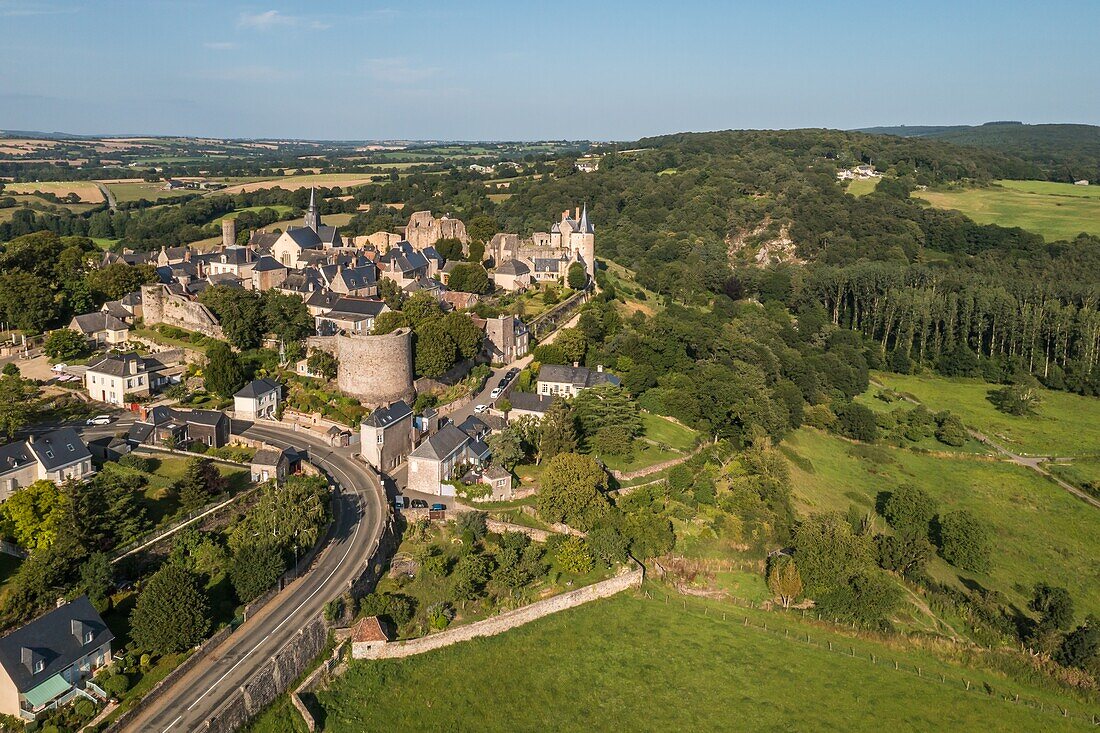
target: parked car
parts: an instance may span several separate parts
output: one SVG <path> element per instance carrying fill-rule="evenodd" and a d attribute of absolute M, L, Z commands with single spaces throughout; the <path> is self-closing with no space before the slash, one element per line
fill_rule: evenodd
<path fill-rule="evenodd" d="M 394 498 L 394 505 L 395 509 L 400 510 L 408 508 L 409 504 L 408 498 L 402 495 L 399 495 Z"/>
<path fill-rule="evenodd" d="M 502 387 L 498 386 L 492 390 L 490 395 L 491 399 L 497 399 L 502 393 Z"/>
<path fill-rule="evenodd" d="M 50 370 L 58 373 L 62 372 L 66 369 L 68 365 L 64 363 L 60 363 L 55 365 Z"/>
<path fill-rule="evenodd" d="M 107 425 L 111 423 L 112 419 L 110 415 L 102 414 L 86 419 L 86 425 Z"/>
<path fill-rule="evenodd" d="M 430 511 L 445 511 L 447 507 L 442 503 L 435 503 L 430 506 Z"/>
<path fill-rule="evenodd" d="M 420 499 L 413 499 L 411 502 L 411 507 L 414 509 L 427 509 L 429 505 L 426 500 Z"/>
<path fill-rule="evenodd" d="M 488 405 L 484 404 L 479 404 L 474 407 L 474 413 L 479 414 L 484 413 L 488 409 Z"/>

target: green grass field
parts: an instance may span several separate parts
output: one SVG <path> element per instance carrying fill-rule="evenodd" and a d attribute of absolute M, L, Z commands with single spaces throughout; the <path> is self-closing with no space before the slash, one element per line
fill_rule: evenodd
<path fill-rule="evenodd" d="M 854 445 L 820 431 L 804 428 L 789 436 L 779 448 L 790 462 L 795 503 L 800 514 L 847 510 L 852 504 L 864 511 L 874 511 L 877 495 L 907 482 L 921 488 L 937 499 L 941 511 L 968 509 L 987 526 L 996 539 L 991 571 L 987 574 L 965 574 L 987 588 L 997 589 L 1023 609 L 1035 583 L 1043 581 L 1071 589 L 1080 616 L 1100 610 L 1100 567 L 1093 561 L 1100 547 L 1100 514 L 1050 481 L 1027 469 L 1002 461 L 967 458 L 940 458 L 902 449 L 876 445 Z M 956 573 L 939 559 L 929 569 L 936 577 L 957 582 Z M 880 517 L 879 529 L 886 527 Z"/>
<path fill-rule="evenodd" d="M 358 733 L 365 730 L 597 731 L 916 730 L 967 730 L 1002 731 L 1083 729 L 1086 723 L 1004 702 L 996 693 L 1042 700 L 1046 706 L 1063 703 L 1076 715 L 1086 714 L 1084 706 L 1053 691 L 1034 689 L 995 674 L 948 664 L 922 652 L 896 652 L 875 643 L 849 639 L 778 615 L 738 611 L 722 603 L 676 598 L 671 603 L 624 594 L 549 617 L 496 637 L 479 639 L 403 660 L 353 662 L 346 673 L 316 697 L 323 711 L 321 729 L 335 733 Z M 253 724 L 253 733 L 304 730 L 283 701 Z M 909 669 L 922 668 L 923 678 L 893 669 L 892 660 Z M 837 648 L 854 649 L 855 657 L 828 650 L 830 640 Z M 792 639 L 774 632 L 789 626 Z M 871 664 L 870 653 L 890 662 Z M 746 614 L 757 627 L 741 625 Z M 963 679 L 972 680 L 972 691 L 966 691 Z M 815 645 L 802 642 L 808 632 Z M 773 631 L 759 629 L 766 620 Z"/>
<path fill-rule="evenodd" d="M 999 181 L 994 185 L 983 188 L 917 191 L 912 195 L 927 201 L 937 208 L 957 210 L 979 223 L 1023 228 L 1041 235 L 1049 241 L 1071 239 L 1082 232 L 1100 235 L 1100 186 L 1076 186 L 1072 184 L 1037 181 Z"/>
<path fill-rule="evenodd" d="M 846 192 L 857 197 L 871 193 L 875 190 L 881 178 L 870 178 L 866 179 L 855 179 L 849 182 Z"/>
<path fill-rule="evenodd" d="M 294 210 L 291 206 L 285 205 L 277 205 L 259 206 L 245 207 L 226 214 L 213 221 L 219 223 L 224 220 L 229 219 L 235 219 L 242 213 L 248 211 L 258 211 L 269 208 L 273 209 L 281 215 L 288 215 Z"/>
<path fill-rule="evenodd" d="M 59 182 L 7 182 L 3 191 L 7 194 L 31 194 L 35 192 L 50 193 L 63 198 L 71 193 L 75 193 L 80 196 L 82 203 L 97 204 L 104 202 L 104 198 L 102 193 L 94 182 L 86 181 L 61 181 Z"/>
<path fill-rule="evenodd" d="M 1035 416 L 1017 417 L 997 411 L 987 398 L 988 393 L 998 386 L 973 379 L 947 379 L 940 377 L 905 375 L 875 371 L 873 380 L 899 392 L 910 394 L 922 402 L 932 411 L 949 410 L 959 415 L 966 425 L 983 433 L 1010 450 L 1033 455 L 1100 456 L 1100 399 L 1076 395 L 1062 391 L 1042 390 L 1042 401 Z"/>
<path fill-rule="evenodd" d="M 202 192 L 187 189 L 165 190 L 165 185 L 163 181 L 149 182 L 109 183 L 105 184 L 119 203 L 137 201 L 143 199 L 151 201 L 174 198 L 186 195 L 196 194 Z"/>

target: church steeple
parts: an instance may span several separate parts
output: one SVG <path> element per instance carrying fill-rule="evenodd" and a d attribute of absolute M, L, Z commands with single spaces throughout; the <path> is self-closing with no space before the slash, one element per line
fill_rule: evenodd
<path fill-rule="evenodd" d="M 585 202 L 583 206 L 582 212 L 579 224 L 579 231 L 582 233 L 591 233 L 594 231 L 587 219 L 587 206 Z"/>
<path fill-rule="evenodd" d="M 322 224 L 319 211 L 315 201 L 315 189 L 311 186 L 310 201 L 304 219 L 304 225 L 318 233 Z"/>

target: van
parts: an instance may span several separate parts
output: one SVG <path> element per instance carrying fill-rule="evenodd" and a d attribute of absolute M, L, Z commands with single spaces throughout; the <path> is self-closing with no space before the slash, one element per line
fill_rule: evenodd
<path fill-rule="evenodd" d="M 397 510 L 402 510 L 408 508 L 408 498 L 402 495 L 399 495 L 394 498 L 394 508 Z"/>

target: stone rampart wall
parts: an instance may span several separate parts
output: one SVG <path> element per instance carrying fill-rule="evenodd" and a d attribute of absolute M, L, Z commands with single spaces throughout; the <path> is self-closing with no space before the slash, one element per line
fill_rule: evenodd
<path fill-rule="evenodd" d="M 493 617 L 422 638 L 379 645 L 368 649 L 366 644 L 352 643 L 352 656 L 356 659 L 402 658 L 423 653 L 475 638 L 496 635 L 546 616 L 596 600 L 614 595 L 625 590 L 642 585 L 644 570 L 640 565 L 610 579 L 531 604 Z"/>

